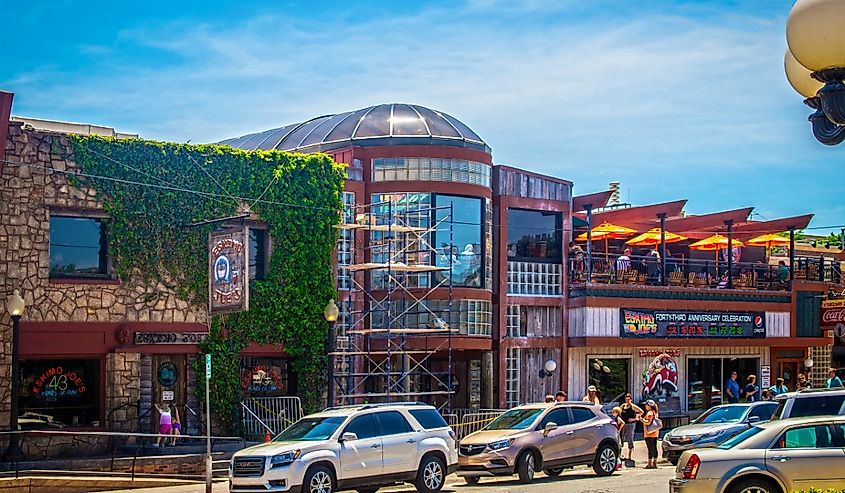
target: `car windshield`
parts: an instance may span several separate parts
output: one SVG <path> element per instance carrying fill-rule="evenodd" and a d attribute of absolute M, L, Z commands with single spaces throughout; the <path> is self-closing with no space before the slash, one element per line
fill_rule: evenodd
<path fill-rule="evenodd" d="M 736 435 L 718 446 L 716 448 L 723 449 L 730 449 L 734 447 L 760 432 L 764 429 L 753 425 L 752 427 Z"/>
<path fill-rule="evenodd" d="M 513 409 L 504 413 L 489 424 L 485 429 L 490 430 L 521 429 L 529 428 L 543 409 Z"/>
<path fill-rule="evenodd" d="M 715 407 L 710 409 L 695 420 L 695 424 L 708 423 L 721 423 L 738 422 L 742 417 L 748 408 L 748 406 L 726 406 L 724 407 Z"/>
<path fill-rule="evenodd" d="M 324 417 L 304 418 L 298 421 L 286 429 L 280 434 L 274 438 L 274 441 L 280 442 L 285 441 L 316 441 L 328 439 L 340 426 L 346 418 L 341 416 L 335 417 Z"/>

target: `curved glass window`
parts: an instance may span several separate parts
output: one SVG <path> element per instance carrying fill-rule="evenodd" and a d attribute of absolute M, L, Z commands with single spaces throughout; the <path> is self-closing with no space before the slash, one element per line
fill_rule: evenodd
<path fill-rule="evenodd" d="M 440 267 L 451 267 L 450 271 L 435 271 L 435 282 L 450 281 L 453 286 L 472 287 L 483 287 L 484 259 L 482 199 L 437 194 L 435 202 L 435 222 L 437 226 L 435 236 L 435 244 L 438 251 L 435 264 Z M 451 212 L 452 218 L 450 226 L 449 217 Z"/>
<path fill-rule="evenodd" d="M 562 215 L 557 212 L 537 211 L 518 209 L 508 209 L 508 260 L 523 261 L 560 263 L 562 259 Z"/>
<path fill-rule="evenodd" d="M 491 184 L 491 167 L 484 163 L 466 160 L 422 157 L 401 157 L 397 158 L 377 158 L 372 161 L 372 182 L 391 181 L 436 181 L 455 182 L 479 185 L 490 188 Z"/>

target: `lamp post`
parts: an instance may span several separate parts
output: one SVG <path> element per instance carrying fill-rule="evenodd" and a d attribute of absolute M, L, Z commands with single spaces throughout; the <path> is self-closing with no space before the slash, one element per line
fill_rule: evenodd
<path fill-rule="evenodd" d="M 798 0 L 790 12 L 786 28 L 786 33 L 788 48 L 784 62 L 787 79 L 796 91 L 806 98 L 803 102 L 815 111 L 809 118 L 814 135 L 818 141 L 826 145 L 837 145 L 845 140 L 845 28 L 845 3 L 840 0 Z"/>
<path fill-rule="evenodd" d="M 18 290 L 14 290 L 13 294 L 7 301 L 7 309 L 12 320 L 12 350 L 11 373 L 11 399 L 9 423 L 9 428 L 12 433 L 9 436 L 9 444 L 2 456 L 3 462 L 19 462 L 24 456 L 19 444 L 19 438 L 17 434 L 18 424 L 19 369 L 19 323 L 25 309 L 25 303 Z"/>
<path fill-rule="evenodd" d="M 333 407 L 335 404 L 334 379 L 335 359 L 334 355 L 336 338 L 335 333 L 335 327 L 339 314 L 339 309 L 335 303 L 335 299 L 330 299 L 324 310 L 324 317 L 329 324 L 328 359 L 327 380 L 328 384 L 327 395 L 327 407 Z"/>

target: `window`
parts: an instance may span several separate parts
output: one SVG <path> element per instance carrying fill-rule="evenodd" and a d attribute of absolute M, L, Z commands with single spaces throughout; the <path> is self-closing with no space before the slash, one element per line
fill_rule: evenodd
<path fill-rule="evenodd" d="M 286 429 L 279 435 L 272 440 L 276 442 L 297 441 L 320 441 L 328 439 L 338 428 L 344 421 L 344 417 L 325 417 L 323 418 L 305 418 L 298 421 Z"/>
<path fill-rule="evenodd" d="M 437 225 L 434 244 L 438 253 L 435 264 L 441 267 L 451 267 L 451 271 L 434 272 L 436 282 L 451 279 L 452 286 L 483 287 L 484 246 L 482 232 L 483 228 L 482 201 L 478 198 L 461 197 L 437 194 L 435 198 L 435 221 Z M 451 242 L 451 254 L 448 250 Z M 448 220 L 451 210 L 451 221 Z"/>
<path fill-rule="evenodd" d="M 447 181 L 478 185 L 489 188 L 491 184 L 491 166 L 484 163 L 456 159 L 424 158 L 400 158 L 377 158 L 372 160 L 372 181 L 376 182 L 387 181 Z"/>
<path fill-rule="evenodd" d="M 284 358 L 260 357 L 241 357 L 239 361 L 238 376 L 243 394 L 247 396 L 258 397 L 269 397 L 290 395 L 289 381 L 288 360 Z"/>
<path fill-rule="evenodd" d="M 54 426 L 99 426 L 101 417 L 100 390 L 101 360 L 21 360 L 21 382 L 19 400 L 19 419 L 22 428 L 42 428 Z"/>
<path fill-rule="evenodd" d="M 388 411 L 386 412 L 375 413 L 375 417 L 379 425 L 379 435 L 382 436 L 394 435 L 412 432 L 413 430 L 407 420 L 397 411 Z"/>
<path fill-rule="evenodd" d="M 624 401 L 624 394 L 628 392 L 630 375 L 629 371 L 630 365 L 630 360 L 621 358 L 599 358 L 593 357 L 588 359 L 589 384 L 597 387 L 601 392 L 601 399 L 603 403 L 608 403 L 613 402 L 620 403 Z"/>
<path fill-rule="evenodd" d="M 561 283 L 561 265 L 553 263 L 533 262 L 508 262 L 507 283 L 508 294 L 513 295 L 546 296 L 560 296 L 562 292 Z"/>
<path fill-rule="evenodd" d="M 745 387 L 747 376 L 752 374 L 759 375 L 759 358 L 697 358 L 689 357 L 688 362 L 688 400 L 688 410 L 693 411 L 702 411 L 714 406 L 728 403 L 728 396 L 723 394 L 724 385 L 734 371 L 738 373 L 737 383 L 742 391 Z"/>
<path fill-rule="evenodd" d="M 353 278 L 351 273 L 347 267 L 353 263 L 353 253 L 355 238 L 355 231 L 348 229 L 340 229 L 337 245 L 337 282 L 339 290 L 350 290 L 353 286 Z M 350 192 L 342 192 L 343 208 L 343 223 L 353 223 L 356 215 L 355 210 L 355 194 Z"/>
<path fill-rule="evenodd" d="M 108 276 L 109 272 L 108 263 L 108 250 L 106 230 L 104 220 L 97 218 L 50 216 L 50 235 L 49 242 L 50 262 L 49 273 L 50 277 L 91 278 L 100 278 Z"/>
<path fill-rule="evenodd" d="M 266 274 L 267 266 L 266 258 L 267 254 L 267 230 L 261 229 L 249 228 L 249 273 L 250 279 L 263 280 Z"/>
<path fill-rule="evenodd" d="M 360 439 L 372 438 L 376 436 L 376 429 L 374 420 L 372 414 L 368 414 L 359 416 L 353 419 L 345 429 L 343 433 L 353 433 Z"/>
<path fill-rule="evenodd" d="M 588 421 L 595 418 L 595 414 L 590 410 L 585 408 L 579 407 L 573 407 L 571 409 L 573 417 L 573 423 L 579 423 Z"/>
<path fill-rule="evenodd" d="M 512 409 L 504 413 L 489 424 L 484 430 L 494 430 L 523 429 L 528 428 L 542 411 L 542 409 Z"/>
<path fill-rule="evenodd" d="M 836 447 L 836 441 L 832 435 L 830 426 L 826 425 L 820 425 L 795 428 L 787 430 L 779 440 L 775 448 L 787 449 L 802 448 L 827 448 Z"/>
<path fill-rule="evenodd" d="M 559 426 L 564 426 L 572 423 L 569 414 L 569 410 L 565 408 L 553 410 L 546 415 L 541 421 L 538 429 L 543 430 L 548 423 L 554 423 Z"/>
<path fill-rule="evenodd" d="M 517 209 L 508 209 L 508 260 L 562 263 L 562 215 L 557 212 L 536 211 Z"/>
<path fill-rule="evenodd" d="M 777 404 L 773 403 L 763 404 L 753 407 L 749 414 L 749 417 L 755 417 L 759 418 L 760 422 L 763 422 L 771 420 L 775 410 L 777 408 Z"/>
<path fill-rule="evenodd" d="M 424 409 L 420 410 L 411 410 L 410 413 L 424 429 L 428 430 L 447 427 L 448 425 L 440 413 L 435 410 L 429 409 Z"/>
<path fill-rule="evenodd" d="M 813 396 L 806 398 L 795 398 L 789 417 L 801 417 L 831 415 L 838 415 L 845 399 L 845 395 L 820 396 Z"/>

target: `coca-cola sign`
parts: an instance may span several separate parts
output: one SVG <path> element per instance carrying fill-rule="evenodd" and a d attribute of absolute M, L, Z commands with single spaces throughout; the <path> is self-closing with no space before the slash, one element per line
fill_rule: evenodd
<path fill-rule="evenodd" d="M 821 311 L 821 326 L 835 326 L 836 324 L 845 322 L 845 299 L 838 300 L 826 300 L 822 302 Z"/>

